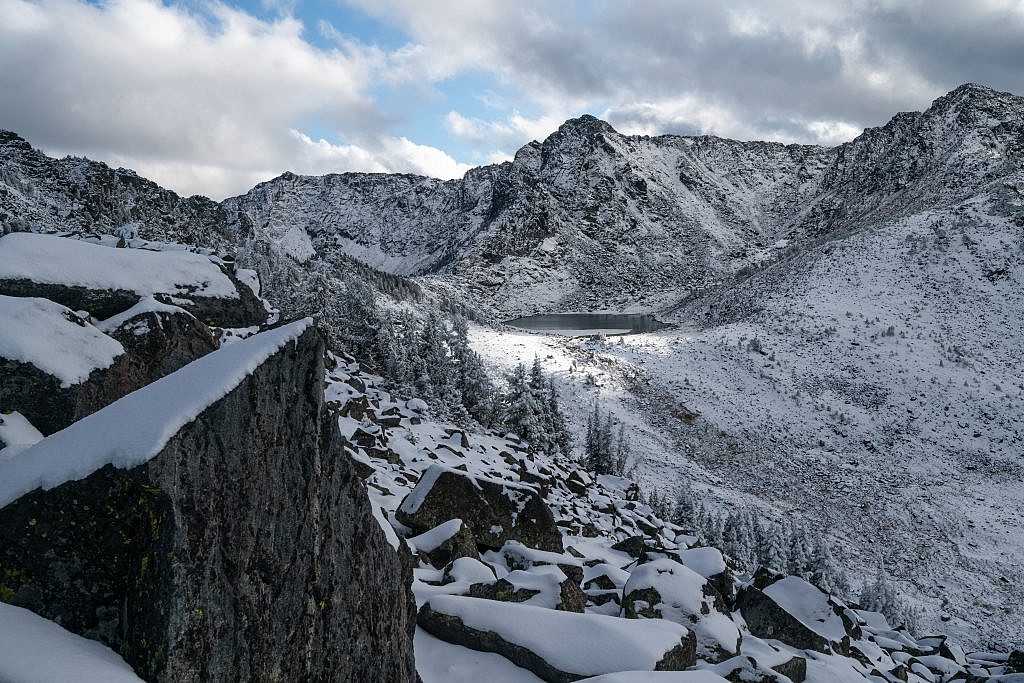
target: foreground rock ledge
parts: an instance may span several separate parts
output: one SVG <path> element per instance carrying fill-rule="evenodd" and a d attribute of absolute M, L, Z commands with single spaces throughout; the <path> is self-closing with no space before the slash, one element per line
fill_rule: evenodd
<path fill-rule="evenodd" d="M 696 657 L 696 640 L 692 631 L 664 620 L 635 621 L 600 615 L 559 611 L 519 604 L 502 603 L 470 597 L 448 595 L 434 597 L 421 607 L 417 619 L 419 626 L 432 635 L 448 642 L 480 651 L 496 653 L 551 683 L 569 683 L 597 675 L 622 671 L 682 671 L 694 665 Z"/>
<path fill-rule="evenodd" d="M 311 327 L 266 360 L 237 387 L 179 430 L 153 459 L 129 470 L 107 466 L 80 480 L 27 494 L 0 510 L 0 598 L 52 619 L 73 632 L 110 644 L 143 678 L 159 681 L 232 680 L 416 681 L 411 641 L 416 609 L 408 589 L 412 576 L 407 552 L 396 553 L 373 517 L 367 496 L 342 448 L 336 423 L 324 415 L 322 386 L 324 344 L 319 334 Z"/>

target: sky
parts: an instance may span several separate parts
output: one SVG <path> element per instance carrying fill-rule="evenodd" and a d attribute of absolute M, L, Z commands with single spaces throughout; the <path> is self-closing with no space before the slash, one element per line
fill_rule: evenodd
<path fill-rule="evenodd" d="M 408 172 L 444 178 L 460 177 L 469 167 L 508 160 L 523 143 L 545 138 L 567 119 L 590 112 L 627 134 L 712 134 L 724 137 L 833 145 L 852 139 L 865 127 L 884 124 L 895 112 L 925 109 L 933 99 L 967 81 L 1024 95 L 1024 0 L 617 0 L 182 0 L 0 0 L 0 128 L 13 130 L 51 155 L 81 155 L 131 169 L 184 195 L 203 194 L 220 200 L 287 171 L 308 174 L 351 171 Z"/>

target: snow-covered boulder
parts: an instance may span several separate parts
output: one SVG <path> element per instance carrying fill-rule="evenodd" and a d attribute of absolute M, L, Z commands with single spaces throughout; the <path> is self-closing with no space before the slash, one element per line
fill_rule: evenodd
<path fill-rule="evenodd" d="M 803 683 L 806 679 L 806 658 L 792 655 L 787 656 L 775 666 L 770 666 L 752 656 L 736 656 L 715 664 L 707 665 L 705 670 L 716 674 L 729 682 L 756 683 Z"/>
<path fill-rule="evenodd" d="M 107 318 L 127 310 L 145 297 L 154 297 L 166 303 L 183 307 L 205 322 L 210 321 L 224 327 L 245 327 L 264 323 L 267 317 L 264 307 L 251 288 L 237 281 L 231 273 L 206 256 L 186 251 L 152 251 L 140 249 L 118 249 L 79 240 L 41 234 L 13 233 L 0 237 L 0 294 L 46 298 L 77 310 L 85 310 L 98 318 Z"/>
<path fill-rule="evenodd" d="M 707 579 L 726 603 L 730 604 L 735 596 L 734 579 L 732 572 L 728 567 L 720 550 L 712 547 L 695 547 L 679 551 L 678 556 L 683 564 Z"/>
<path fill-rule="evenodd" d="M 469 596 L 431 596 L 420 610 L 417 621 L 421 628 L 442 640 L 480 651 L 498 653 L 546 681 L 560 683 L 580 680 L 592 676 L 623 671 L 684 670 L 695 663 L 695 642 L 692 632 L 680 625 L 664 620 L 628 620 L 602 615 L 557 611 L 536 606 L 480 600 Z"/>
<path fill-rule="evenodd" d="M 324 342 L 308 319 L 229 344 L 0 462 L 0 599 L 59 622 L 66 630 L 108 644 L 146 680 L 312 680 L 329 673 L 334 680 L 383 680 L 407 683 L 416 680 L 411 647 L 415 609 L 409 589 L 411 570 L 408 554 L 396 553 L 378 524 L 365 489 L 343 451 L 337 424 L 323 409 Z"/>
<path fill-rule="evenodd" d="M 568 577 L 561 569 L 553 565 L 544 565 L 525 570 L 516 570 L 497 580 L 472 585 L 468 595 L 479 598 L 529 604 L 552 609 L 576 612 L 584 612 L 587 602 L 587 597 L 582 591 L 578 583 Z"/>
<path fill-rule="evenodd" d="M 0 412 L 18 411 L 42 432 L 48 434 L 63 428 L 73 421 L 139 386 L 132 381 L 122 345 L 93 326 L 66 307 L 42 298 L 0 296 L 0 397 Z"/>
<path fill-rule="evenodd" d="M 467 590 L 473 583 L 494 581 L 495 577 L 494 569 L 476 558 L 462 557 L 454 560 L 443 569 L 442 584 L 448 584 L 455 583 L 464 584 Z"/>
<path fill-rule="evenodd" d="M 128 310 L 97 324 L 98 328 L 120 343 L 138 370 L 138 374 L 148 383 L 173 372 L 196 359 L 218 348 L 218 343 L 208 327 L 182 308 L 161 303 L 151 298 L 146 298 Z"/>
<path fill-rule="evenodd" d="M 677 672 L 661 671 L 638 671 L 620 672 L 593 677 L 585 679 L 587 683 L 723 683 L 727 680 L 712 672 L 700 670 L 698 671 Z"/>
<path fill-rule="evenodd" d="M 452 519 L 440 525 L 417 536 L 407 539 L 414 551 L 424 554 L 434 567 L 441 568 L 459 558 L 466 557 L 475 558 L 478 554 L 475 541 L 468 529 L 463 523 L 461 519 Z"/>
<path fill-rule="evenodd" d="M 848 653 L 850 640 L 837 606 L 830 600 L 829 596 L 799 577 L 788 576 L 771 584 L 760 590 L 753 586 L 745 586 L 738 594 L 736 604 L 751 633 L 761 638 L 776 639 L 794 647 L 828 653 L 834 651 L 844 654 Z"/>
<path fill-rule="evenodd" d="M 434 465 L 425 471 L 416 487 L 403 501 L 395 514 L 398 521 L 418 532 L 426 531 L 452 518 L 461 518 L 479 546 L 498 550 L 509 540 L 517 540 L 528 546 L 542 550 L 562 552 L 562 536 L 555 524 L 552 513 L 535 487 L 509 481 L 487 478 Z"/>
<path fill-rule="evenodd" d="M 626 617 L 667 619 L 690 627 L 696 634 L 698 655 L 710 661 L 718 661 L 737 654 L 740 648 L 740 633 L 734 622 L 718 608 L 722 599 L 702 575 L 671 559 L 660 559 L 636 567 L 631 573 L 623 589 L 622 605 Z"/>
<path fill-rule="evenodd" d="M 43 439 L 43 435 L 22 415 L 16 411 L 6 413 L 0 412 L 0 457 L 12 457 L 16 450 L 20 451 Z"/>
<path fill-rule="evenodd" d="M 64 306 L 45 299 L 0 295 L 0 318 L 5 322 L 0 328 L 0 411 L 18 410 L 44 434 L 50 434 L 215 349 L 217 345 L 208 328 L 182 309 L 147 299 L 125 312 L 94 326 Z"/>

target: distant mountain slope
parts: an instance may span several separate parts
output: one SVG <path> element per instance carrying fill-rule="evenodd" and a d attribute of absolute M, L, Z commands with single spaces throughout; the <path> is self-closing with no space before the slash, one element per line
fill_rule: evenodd
<path fill-rule="evenodd" d="M 251 228 L 282 244 L 299 258 L 340 249 L 385 270 L 410 275 L 440 274 L 477 301 L 506 314 L 547 310 L 660 305 L 668 292 L 683 292 L 713 283 L 795 241 L 841 233 L 883 220 L 962 200 L 1000 182 L 1021 161 L 1024 99 L 967 84 L 939 99 L 924 113 L 899 114 L 883 127 L 867 130 L 855 140 L 835 148 L 730 141 L 712 137 L 624 136 L 591 116 L 568 121 L 542 143 L 525 145 L 511 163 L 472 169 L 464 179 L 444 182 L 419 177 L 350 174 L 308 177 L 286 174 L 222 204 L 237 233 Z"/>
<path fill-rule="evenodd" d="M 676 296 L 721 281 L 743 267 L 769 259 L 780 249 L 804 239 L 838 234 L 924 209 L 952 204 L 999 185 L 1024 157 L 1024 98 L 969 83 L 936 100 L 926 112 L 898 114 L 884 126 L 867 130 L 852 142 L 834 148 L 733 141 L 713 137 L 625 136 L 590 115 L 568 121 L 545 140 L 524 145 L 512 162 L 472 169 L 460 180 L 442 181 L 418 176 L 350 173 L 313 177 L 288 173 L 218 204 L 201 197 L 183 199 L 129 172 L 77 158 L 51 160 L 11 133 L 0 134 L 0 224 L 28 223 L 43 227 L 108 229 L 132 221 L 150 238 L 211 244 L 259 237 L 299 260 L 345 253 L 380 269 L 402 275 L 439 275 L 474 302 L 504 315 L 534 311 L 638 306 L 659 307 Z"/>

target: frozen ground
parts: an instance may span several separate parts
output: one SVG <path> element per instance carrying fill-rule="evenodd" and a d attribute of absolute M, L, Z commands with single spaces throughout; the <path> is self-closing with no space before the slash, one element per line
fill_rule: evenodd
<path fill-rule="evenodd" d="M 736 287 L 671 314 L 678 329 L 606 339 L 569 339 L 476 327 L 473 344 L 496 368 L 539 357 L 560 379 L 578 429 L 595 399 L 631 426 L 641 482 L 647 487 L 671 490 L 686 478 L 721 505 L 759 504 L 778 516 L 800 518 L 831 537 L 845 564 L 866 574 L 880 558 L 925 611 L 924 626 L 954 633 L 966 643 L 983 644 L 1024 632 L 1024 530 L 1019 511 L 1024 509 L 1024 343 L 1019 330 L 1024 311 L 1024 255 L 1020 226 L 990 214 L 979 200 L 948 211 L 923 213 L 805 255 L 801 263 L 778 262 Z"/>

